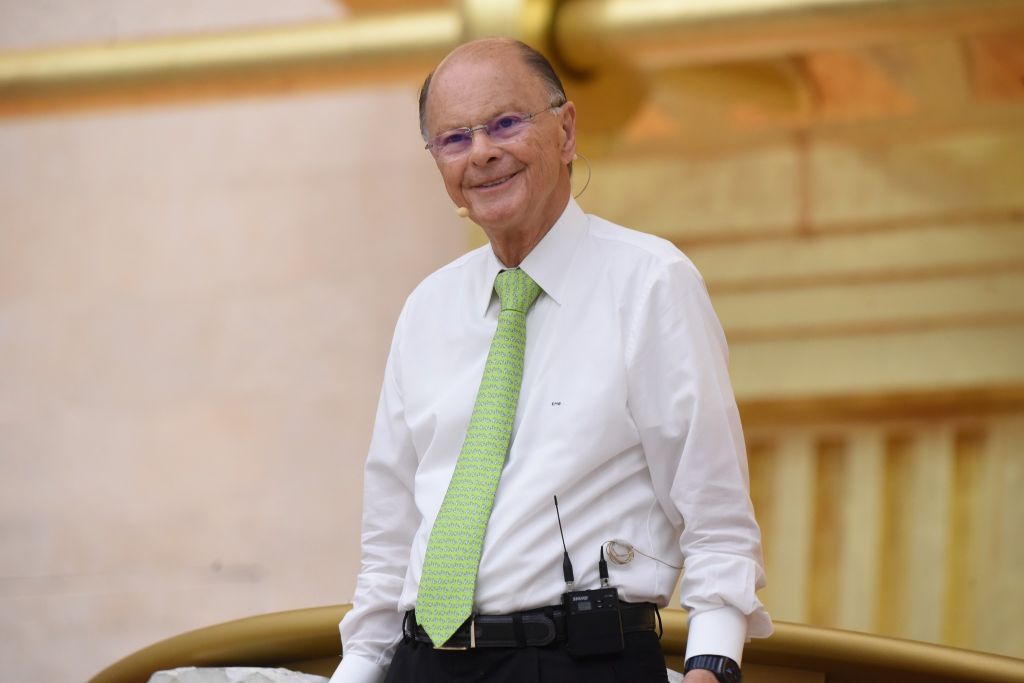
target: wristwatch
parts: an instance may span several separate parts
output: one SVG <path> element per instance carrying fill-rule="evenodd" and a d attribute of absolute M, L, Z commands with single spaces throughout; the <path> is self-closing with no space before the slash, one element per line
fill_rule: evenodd
<path fill-rule="evenodd" d="M 686 660 L 684 667 L 684 675 L 695 669 L 703 669 L 712 672 L 720 683 L 742 683 L 742 675 L 740 667 L 735 661 L 728 657 L 719 655 L 695 655 Z"/>

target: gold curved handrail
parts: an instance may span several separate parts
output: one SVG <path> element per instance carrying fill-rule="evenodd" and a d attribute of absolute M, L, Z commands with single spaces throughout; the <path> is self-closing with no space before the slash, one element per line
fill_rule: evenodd
<path fill-rule="evenodd" d="M 89 683 L 145 683 L 154 671 L 187 666 L 281 666 L 311 673 L 322 673 L 325 669 L 314 665 L 316 661 L 329 658 L 336 668 L 340 647 L 338 624 L 351 605 L 338 605 L 273 613 L 236 620 L 184 633 L 143 648 L 108 667 L 91 679 Z"/>
<path fill-rule="evenodd" d="M 773 670 L 817 672 L 829 683 L 869 682 L 874 683 L 950 683 L 967 680 L 977 683 L 1018 683 L 1024 679 L 1024 660 L 905 640 L 893 639 L 862 633 L 778 622 L 772 638 L 752 641 L 746 647 L 744 665 L 748 683 L 764 680 L 786 680 Z M 233 621 L 181 634 L 147 647 L 111 665 L 91 679 L 90 683 L 145 683 L 154 671 L 187 666 L 273 666 L 329 676 L 337 665 L 340 646 L 337 624 L 351 605 L 340 605 L 267 614 Z M 665 653 L 676 662 L 686 649 L 686 614 L 679 610 L 663 610 Z"/>

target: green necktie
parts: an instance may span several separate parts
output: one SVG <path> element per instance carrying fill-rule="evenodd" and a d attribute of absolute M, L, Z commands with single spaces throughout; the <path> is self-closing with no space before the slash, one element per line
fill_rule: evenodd
<path fill-rule="evenodd" d="M 498 273 L 494 286 L 501 303 L 501 310 L 463 446 L 428 542 L 417 600 L 416 617 L 435 645 L 443 645 L 472 613 L 476 579 L 485 533 L 499 479 L 505 462 L 522 379 L 526 336 L 526 312 L 540 294 L 541 288 L 519 268 Z"/>

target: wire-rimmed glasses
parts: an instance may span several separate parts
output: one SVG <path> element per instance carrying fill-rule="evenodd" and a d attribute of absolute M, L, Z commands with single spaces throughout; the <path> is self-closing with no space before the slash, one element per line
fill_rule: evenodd
<path fill-rule="evenodd" d="M 442 132 L 430 140 L 425 146 L 436 159 L 444 161 L 458 158 L 471 149 L 474 132 L 484 131 L 491 140 L 497 143 L 507 142 L 515 139 L 528 129 L 530 122 L 537 116 L 547 111 L 551 111 L 556 114 L 564 106 L 564 102 L 557 105 L 553 105 L 534 113 L 514 112 L 501 114 L 482 124 L 475 126 L 457 128 Z"/>

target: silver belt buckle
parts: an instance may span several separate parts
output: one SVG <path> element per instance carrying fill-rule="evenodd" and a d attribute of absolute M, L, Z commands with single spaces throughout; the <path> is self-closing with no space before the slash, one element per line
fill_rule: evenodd
<path fill-rule="evenodd" d="M 469 646 L 456 646 L 434 645 L 433 649 L 447 651 L 464 651 L 472 649 L 476 649 L 475 628 L 475 613 L 471 613 L 470 622 L 470 642 Z"/>

